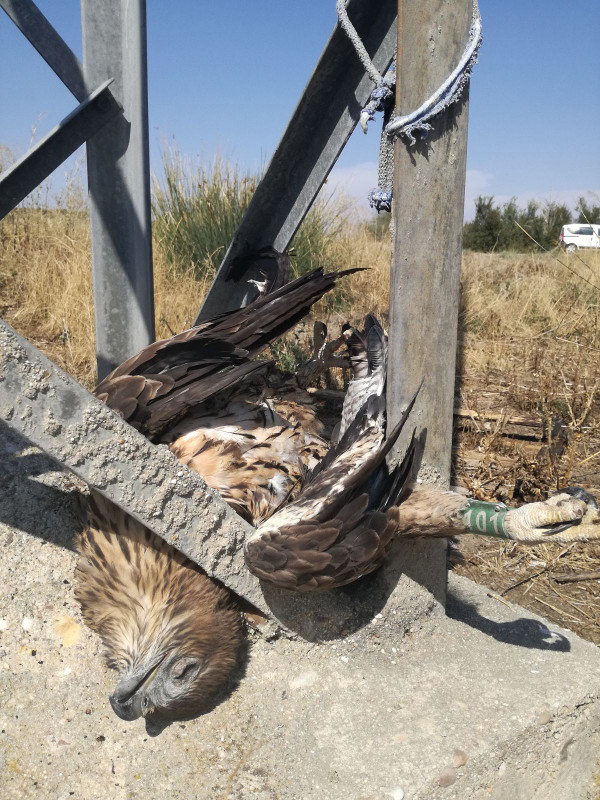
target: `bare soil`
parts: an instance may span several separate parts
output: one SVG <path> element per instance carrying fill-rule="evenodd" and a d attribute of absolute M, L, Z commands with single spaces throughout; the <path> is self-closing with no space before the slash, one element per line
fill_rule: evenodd
<path fill-rule="evenodd" d="M 466 373 L 459 395 L 459 413 L 455 418 L 454 482 L 466 488 L 470 495 L 485 500 L 501 500 L 512 506 L 545 498 L 565 486 L 580 486 L 600 500 L 600 438 L 598 430 L 598 400 L 588 376 L 575 375 L 573 348 L 553 342 L 551 352 L 536 358 L 569 370 L 569 377 L 560 370 L 539 373 L 529 359 L 522 360 L 511 374 L 493 370 L 486 374 Z M 541 545 L 534 547 L 469 535 L 453 541 L 449 550 L 449 565 L 454 571 L 490 588 L 504 602 L 523 606 L 578 633 L 582 637 L 600 645 L 600 544 Z M 594 374 L 598 354 L 586 352 L 590 373 Z M 555 388 L 562 383 L 562 393 Z"/>

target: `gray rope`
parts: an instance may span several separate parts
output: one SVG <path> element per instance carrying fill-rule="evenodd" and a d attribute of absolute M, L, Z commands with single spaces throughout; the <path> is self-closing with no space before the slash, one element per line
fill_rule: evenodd
<path fill-rule="evenodd" d="M 352 43 L 360 60 L 372 81 L 376 84 L 380 84 L 383 80 L 383 77 L 375 67 L 370 58 L 367 51 L 354 27 L 350 21 L 346 9 L 346 0 L 337 0 L 336 4 L 336 8 L 340 24 L 343 29 Z"/>
<path fill-rule="evenodd" d="M 346 0 L 337 0 L 336 7 L 340 24 L 350 39 L 365 70 L 375 85 L 370 100 L 360 114 L 360 124 L 366 134 L 368 122 L 374 119 L 376 111 L 383 111 L 384 116 L 379 159 L 378 188 L 371 191 L 368 196 L 369 204 L 378 211 L 391 209 L 393 178 L 393 140 L 400 135 L 410 144 L 415 144 L 415 132 L 424 139 L 433 128 L 429 121 L 459 100 L 470 77 L 471 70 L 476 63 L 482 39 L 480 14 L 477 0 L 473 0 L 473 17 L 467 45 L 456 67 L 439 89 L 415 111 L 407 115 L 394 117 L 390 120 L 396 75 L 394 64 L 384 78 L 374 66 L 359 36 L 349 20 L 346 9 Z"/>
<path fill-rule="evenodd" d="M 377 188 L 370 191 L 367 197 L 370 206 L 378 212 L 383 211 L 391 212 L 392 199 L 393 195 L 392 191 L 394 174 L 394 147 L 393 140 L 385 134 L 385 129 L 391 115 L 393 108 L 392 103 L 388 103 L 384 111 L 382 130 L 380 141 L 379 157 L 378 164 L 378 179 Z"/>
<path fill-rule="evenodd" d="M 359 120 L 364 133 L 367 133 L 368 122 L 375 119 L 375 113 L 379 111 L 385 112 L 391 105 L 391 101 L 394 99 L 396 75 L 395 62 L 386 75 L 371 93 L 371 99 L 361 112 Z"/>
<path fill-rule="evenodd" d="M 473 1 L 473 19 L 469 33 L 469 39 L 457 66 L 435 93 L 424 102 L 418 109 L 407 115 L 395 117 L 388 123 L 385 129 L 386 134 L 391 137 L 404 136 L 410 145 L 415 143 L 414 133 L 419 132 L 424 139 L 433 127 L 428 121 L 459 100 L 465 87 L 469 81 L 472 68 L 477 63 L 478 53 L 482 40 L 482 33 L 481 20 L 477 0 Z"/>

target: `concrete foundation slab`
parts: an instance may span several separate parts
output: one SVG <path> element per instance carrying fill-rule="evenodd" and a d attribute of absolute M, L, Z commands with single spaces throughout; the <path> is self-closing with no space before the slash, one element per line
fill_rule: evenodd
<path fill-rule="evenodd" d="M 250 645 L 235 687 L 209 714 L 188 722 L 176 723 L 160 731 L 146 728 L 144 722 L 124 723 L 111 711 L 107 697 L 115 677 L 102 663 L 100 641 L 82 623 L 72 590 L 75 556 L 70 544 L 77 525 L 77 481 L 68 474 L 57 472 L 44 455 L 30 448 L 11 460 L 9 439 L 0 462 L 0 792 L 2 798 L 111 799 L 198 798 L 281 800 L 401 800 L 488 798 L 502 800 L 598 797 L 594 782 L 600 738 L 600 651 L 595 646 L 521 608 L 507 606 L 465 579 L 450 575 L 447 618 L 432 601 L 430 616 L 417 617 L 403 640 L 390 635 L 394 614 L 375 618 L 346 636 L 320 643 L 250 635 Z"/>

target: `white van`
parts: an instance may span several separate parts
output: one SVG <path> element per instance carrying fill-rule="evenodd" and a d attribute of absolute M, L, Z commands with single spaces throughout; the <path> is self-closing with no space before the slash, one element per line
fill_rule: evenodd
<path fill-rule="evenodd" d="M 559 246 L 563 247 L 567 253 L 571 253 L 578 249 L 582 249 L 593 248 L 600 249 L 600 225 L 594 225 L 579 223 L 573 223 L 562 227 L 559 238 Z"/>

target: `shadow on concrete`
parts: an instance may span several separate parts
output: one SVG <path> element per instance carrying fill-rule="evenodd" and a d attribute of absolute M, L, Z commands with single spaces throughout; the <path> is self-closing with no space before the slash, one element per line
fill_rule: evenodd
<path fill-rule="evenodd" d="M 438 602 L 443 604 L 443 584 L 435 579 L 436 554 L 432 551 L 445 543 L 420 540 L 394 542 L 382 568 L 346 586 L 332 591 L 309 594 L 290 593 L 263 583 L 264 596 L 275 617 L 286 627 L 308 641 L 320 641 L 342 638 L 370 624 L 374 617 L 382 612 L 404 574 L 431 591 Z M 26 452 L 34 446 L 30 441 L 0 421 L 0 522 L 61 547 L 74 551 L 74 539 L 83 526 L 81 482 L 41 451 Z M 418 470 L 425 431 L 418 442 L 414 468 Z M 240 602 L 243 611 L 248 609 Z"/>
<path fill-rule="evenodd" d="M 82 523 L 80 482 L 56 462 L 38 450 L 32 453 L 23 452 L 33 447 L 32 443 L 0 421 L 0 522 L 69 550 L 74 550 L 74 538 Z M 42 480 L 36 480 L 40 476 L 48 476 L 53 473 L 62 473 L 61 478 L 62 487 Z"/>
<path fill-rule="evenodd" d="M 448 617 L 464 623 L 501 642 L 525 648 L 563 652 L 568 652 L 572 649 L 569 639 L 565 636 L 555 631 L 551 631 L 542 621 L 531 618 L 520 618 L 503 622 L 497 622 L 482 615 L 476 605 L 466 601 L 458 595 L 449 591 L 447 597 L 446 612 Z"/>
<path fill-rule="evenodd" d="M 312 593 L 294 593 L 277 588 L 265 582 L 261 583 L 264 598 L 275 618 L 287 628 L 304 639 L 313 642 L 340 639 L 352 634 L 369 625 L 375 617 L 386 609 L 404 574 L 433 594 L 435 600 L 443 606 L 445 598 L 445 575 L 441 578 L 438 570 L 440 557 L 445 562 L 445 541 L 428 539 L 405 540 L 393 541 L 380 568 L 340 588 Z M 426 427 L 417 437 L 414 456 L 408 483 L 412 483 L 420 469 L 427 432 Z M 397 609 L 402 616 L 401 600 L 394 600 Z"/>
<path fill-rule="evenodd" d="M 40 475 L 52 480 L 56 475 L 68 487 L 71 473 L 41 451 L 26 452 L 34 446 L 30 441 L 14 431 L 4 423 L 0 421 L 0 522 L 59 547 L 75 551 L 74 541 L 77 533 L 83 526 L 83 496 L 79 490 L 80 482 L 74 477 L 71 489 L 59 487 L 36 479 Z M 236 666 L 224 688 L 205 707 L 200 716 L 209 713 L 232 695 L 246 675 L 249 657 L 249 637 L 243 636 L 240 644 Z M 147 719 L 146 726 L 147 735 L 156 736 L 174 723 L 185 723 L 185 720 L 157 720 Z M 10 530 L 4 542 L 9 547 L 14 533 Z"/>
<path fill-rule="evenodd" d="M 396 608 L 395 625 L 401 626 L 405 610 L 410 619 L 410 614 L 403 604 L 407 594 L 416 594 L 410 583 L 403 584 L 403 589 L 396 597 L 396 591 L 404 575 L 426 588 L 442 606 L 444 601 L 442 581 L 432 587 L 432 564 L 435 569 L 438 556 L 432 544 L 445 547 L 445 541 L 417 540 L 396 540 L 392 545 L 384 563 L 379 569 L 345 586 L 333 590 L 307 594 L 288 592 L 263 582 L 262 587 L 264 597 L 275 618 L 287 628 L 307 641 L 315 642 L 342 639 L 370 625 L 377 614 L 385 611 L 387 617 Z M 404 630 L 397 630 L 394 635 L 401 636 Z"/>

